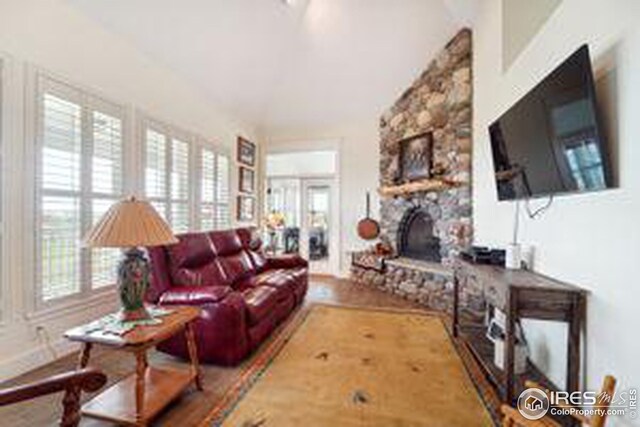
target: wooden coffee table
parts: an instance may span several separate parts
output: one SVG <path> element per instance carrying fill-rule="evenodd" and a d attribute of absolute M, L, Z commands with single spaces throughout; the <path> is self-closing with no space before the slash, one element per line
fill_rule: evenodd
<path fill-rule="evenodd" d="M 192 323 L 199 316 L 200 308 L 185 306 L 172 306 L 170 314 L 161 317 L 162 324 L 147 326 L 138 326 L 123 335 L 118 335 L 101 331 L 87 331 L 86 327 L 79 326 L 64 333 L 66 338 L 84 344 L 79 359 L 79 368 L 87 367 L 93 345 L 100 345 L 132 353 L 136 360 L 136 371 L 83 405 L 82 414 L 86 416 L 133 426 L 144 426 L 168 404 L 193 382 L 198 390 L 202 390 L 202 385 L 197 355 L 197 350 Z M 163 368 L 148 366 L 147 351 L 162 341 L 184 330 L 191 362 L 190 369 Z"/>

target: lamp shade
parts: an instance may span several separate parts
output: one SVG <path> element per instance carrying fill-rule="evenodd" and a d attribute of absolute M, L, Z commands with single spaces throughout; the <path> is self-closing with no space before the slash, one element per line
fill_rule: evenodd
<path fill-rule="evenodd" d="M 178 243 L 177 239 L 173 234 L 169 226 L 160 216 L 149 202 L 131 198 L 114 203 L 99 221 L 84 238 L 84 245 L 91 247 L 121 247 L 154 246 Z"/>

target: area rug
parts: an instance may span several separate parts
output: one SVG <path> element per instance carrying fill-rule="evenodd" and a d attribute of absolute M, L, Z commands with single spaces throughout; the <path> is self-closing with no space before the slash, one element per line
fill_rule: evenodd
<path fill-rule="evenodd" d="M 466 372 L 440 316 L 416 311 L 369 309 L 317 305 L 306 313 L 301 314 L 296 324 L 290 325 L 291 330 L 280 343 L 274 342 L 272 347 L 259 356 L 237 387 L 230 392 L 205 420 L 204 426 L 262 427 L 325 426 L 435 427 L 492 426 L 491 419 Z"/>

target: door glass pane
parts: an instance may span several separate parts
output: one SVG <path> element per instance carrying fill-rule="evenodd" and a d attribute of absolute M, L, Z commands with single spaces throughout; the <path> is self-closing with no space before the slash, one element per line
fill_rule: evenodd
<path fill-rule="evenodd" d="M 298 179 L 290 179 L 276 178 L 269 180 L 265 217 L 269 223 L 281 224 L 277 227 L 270 227 L 267 241 L 271 250 L 276 252 L 291 253 L 295 253 L 299 252 L 300 229 L 300 211 L 301 181 Z"/>
<path fill-rule="evenodd" d="M 307 218 L 309 259 L 313 261 L 327 260 L 329 255 L 329 226 L 330 204 L 330 187 L 325 185 L 319 186 L 311 186 L 307 188 Z"/>

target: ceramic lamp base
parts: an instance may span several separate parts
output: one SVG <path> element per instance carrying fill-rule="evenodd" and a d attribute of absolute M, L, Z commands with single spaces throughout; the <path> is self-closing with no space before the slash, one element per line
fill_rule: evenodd
<path fill-rule="evenodd" d="M 145 308 L 144 301 L 145 294 L 148 286 L 149 274 L 149 263 L 144 252 L 136 248 L 131 248 L 124 251 L 118 269 L 118 290 L 122 308 L 120 314 L 121 320 L 126 321 L 148 319 L 151 317 Z"/>

